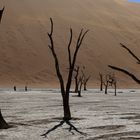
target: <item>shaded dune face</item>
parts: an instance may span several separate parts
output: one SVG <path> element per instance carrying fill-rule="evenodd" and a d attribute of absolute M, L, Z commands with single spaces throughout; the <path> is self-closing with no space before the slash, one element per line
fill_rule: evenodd
<path fill-rule="evenodd" d="M 72 48 L 74 49 L 77 36 L 81 28 L 88 29 L 90 30 L 81 47 L 77 60 L 77 65 L 84 66 L 86 67 L 86 73 L 92 76 L 90 84 L 95 86 L 98 82 L 98 73 L 101 72 L 105 73 L 111 70 L 106 66 L 110 64 L 122 67 L 128 69 L 132 72 L 136 73 L 136 75 L 140 77 L 139 66 L 131 56 L 126 51 L 119 47 L 120 42 L 125 44 L 139 56 L 140 52 L 139 46 L 140 42 L 140 5 L 132 3 L 129 3 L 125 0 L 71 0 L 73 1 L 65 0 L 45 0 L 21 0 L 23 1 L 16 0 L 8 1 L 10 0 L 0 1 L 1 8 L 4 4 L 6 8 L 4 14 L 2 23 L 0 27 L 0 73 L 0 85 L 11 85 L 15 84 L 24 85 L 24 84 L 44 86 L 52 86 L 52 84 L 57 84 L 53 60 L 50 52 L 48 48 L 49 41 L 47 35 L 50 26 L 49 19 L 51 16 L 54 21 L 54 36 L 55 48 L 59 56 L 59 58 L 64 77 L 66 78 L 68 65 L 67 64 L 67 45 L 69 38 L 69 28 L 72 27 L 74 31 L 74 38 Z M 125 85 L 138 86 L 126 76 L 116 72 L 120 85 Z"/>

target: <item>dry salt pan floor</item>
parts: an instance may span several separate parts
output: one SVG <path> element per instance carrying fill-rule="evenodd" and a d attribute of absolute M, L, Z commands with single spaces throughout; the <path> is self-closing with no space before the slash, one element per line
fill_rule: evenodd
<path fill-rule="evenodd" d="M 140 90 L 131 89 L 125 90 L 119 90 L 116 98 L 112 90 L 108 95 L 105 95 L 98 90 L 94 89 L 95 90 L 88 90 L 87 92 L 83 92 L 83 98 L 75 97 L 74 92 L 70 96 L 70 103 L 72 115 L 75 119 L 71 121 L 80 131 L 87 133 L 87 136 L 81 135 L 73 131 L 74 133 L 69 132 L 67 125 L 62 126 L 48 135 L 47 139 L 50 140 L 133 140 L 137 139 L 140 140 Z M 3 90 L 0 91 L 0 105 L 3 114 L 5 118 L 13 127 L 9 129 L 5 130 L 0 130 L 0 140 L 44 140 L 45 138 L 39 136 L 55 125 L 59 123 L 63 113 L 62 109 L 62 105 L 61 96 L 59 90 L 34 90 L 26 92 L 19 91 L 15 92 L 8 90 L 7 91 Z"/>

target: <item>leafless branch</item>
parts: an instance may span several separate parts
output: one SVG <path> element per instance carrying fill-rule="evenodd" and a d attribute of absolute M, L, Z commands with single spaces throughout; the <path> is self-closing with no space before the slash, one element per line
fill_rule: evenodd
<path fill-rule="evenodd" d="M 134 59 L 136 59 L 138 64 L 140 64 L 140 59 L 127 47 L 121 43 L 120 42 L 121 47 L 122 47 L 128 51 Z"/>
<path fill-rule="evenodd" d="M 63 97 L 65 93 L 64 82 L 62 75 L 60 71 L 58 59 L 56 53 L 54 49 L 54 44 L 52 36 L 53 34 L 53 22 L 52 18 L 50 18 L 51 26 L 51 30 L 49 34 L 48 32 L 48 36 L 50 40 L 50 45 L 48 45 L 48 46 L 51 51 L 54 58 L 56 71 L 58 79 L 59 79 L 60 83 L 61 91 Z"/>
<path fill-rule="evenodd" d="M 85 36 L 89 30 L 88 30 L 83 33 L 83 29 L 81 29 L 81 30 L 78 37 L 76 46 L 73 57 L 71 66 L 69 71 L 67 83 L 66 88 L 66 93 L 69 94 L 70 87 L 71 85 L 72 77 L 73 73 L 76 60 L 78 51 L 80 47 Z"/>
<path fill-rule="evenodd" d="M 68 45 L 68 49 L 69 61 L 69 67 L 70 69 L 72 64 L 70 63 L 72 63 L 71 60 L 71 54 L 70 47 L 72 42 L 73 32 L 71 27 L 70 30 L 70 37 Z"/>
<path fill-rule="evenodd" d="M 140 84 L 140 80 L 134 75 L 126 70 L 115 66 L 108 65 L 108 67 L 112 68 L 113 69 L 124 73 L 131 77 L 136 83 Z"/>

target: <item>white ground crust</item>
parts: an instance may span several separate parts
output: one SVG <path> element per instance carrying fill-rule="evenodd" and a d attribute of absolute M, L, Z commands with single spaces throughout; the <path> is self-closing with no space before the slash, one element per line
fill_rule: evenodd
<path fill-rule="evenodd" d="M 87 136 L 83 136 L 75 132 L 74 131 L 74 135 L 68 131 L 67 127 L 69 126 L 65 125 L 59 128 L 48 135 L 48 140 L 120 140 L 127 140 L 140 139 L 140 90 L 131 89 L 125 90 L 118 90 L 118 95 L 116 98 L 112 90 L 108 95 L 105 95 L 98 90 L 93 89 L 82 93 L 83 97 L 81 98 L 75 97 L 74 92 L 70 96 L 70 101 L 72 116 L 76 119 L 71 122 L 81 131 L 87 133 Z M 14 127 L 7 130 L 0 130 L 0 140 L 44 140 L 40 135 L 47 130 L 59 123 L 60 119 L 63 115 L 61 96 L 59 90 L 55 90 L 44 91 L 36 90 L 27 92 L 17 91 L 16 93 L 10 90 L 6 91 L 0 90 L 0 107 L 5 118 L 11 125 L 14 125 Z"/>

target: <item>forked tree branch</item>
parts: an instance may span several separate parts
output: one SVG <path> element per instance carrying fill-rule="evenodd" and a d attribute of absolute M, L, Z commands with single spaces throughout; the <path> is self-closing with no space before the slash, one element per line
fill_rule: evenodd
<path fill-rule="evenodd" d="M 70 37 L 68 45 L 68 49 L 69 61 L 69 69 L 70 69 L 72 64 L 71 59 L 71 53 L 70 49 L 72 41 L 73 33 L 72 28 L 70 28 Z"/>
<path fill-rule="evenodd" d="M 69 96 L 70 85 L 71 86 L 72 77 L 73 73 L 76 60 L 78 51 L 86 34 L 87 34 L 89 30 L 88 30 L 83 33 L 83 29 L 81 29 L 81 30 L 78 37 L 77 41 L 76 46 L 73 57 L 71 61 L 72 61 L 71 64 L 71 66 L 69 70 L 68 78 L 66 88 L 66 92 Z"/>
<path fill-rule="evenodd" d="M 52 53 L 55 63 L 55 67 L 58 79 L 59 79 L 60 83 L 61 91 L 63 97 L 65 93 L 64 82 L 63 78 L 60 71 L 58 59 L 56 53 L 54 49 L 54 44 L 52 34 L 53 36 L 53 22 L 52 18 L 50 18 L 51 26 L 51 30 L 49 34 L 48 32 L 48 36 L 50 40 L 50 45 L 47 46 L 50 48 L 50 49 Z"/>
<path fill-rule="evenodd" d="M 79 46 L 80 47 L 85 36 L 88 32 L 90 30 L 86 30 L 83 35 L 82 35 L 80 39 L 78 47 Z"/>
<path fill-rule="evenodd" d="M 115 70 L 122 72 L 126 74 L 133 79 L 136 83 L 140 84 L 140 80 L 134 75 L 126 70 L 115 66 L 108 65 L 108 67 L 109 67 Z"/>
<path fill-rule="evenodd" d="M 83 30 L 82 28 L 78 37 L 76 46 L 73 58 L 72 65 L 72 67 L 73 69 L 76 61 L 77 54 L 80 47 L 86 34 L 87 34 L 89 30 L 86 30 L 83 34 Z"/>
<path fill-rule="evenodd" d="M 121 47 L 122 47 L 128 51 L 134 59 L 136 59 L 138 64 L 140 64 L 140 59 L 127 47 L 121 43 L 120 42 Z"/>

